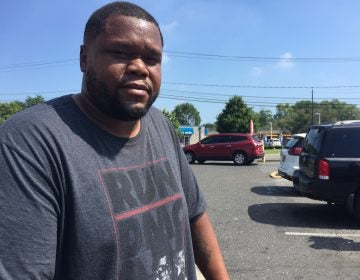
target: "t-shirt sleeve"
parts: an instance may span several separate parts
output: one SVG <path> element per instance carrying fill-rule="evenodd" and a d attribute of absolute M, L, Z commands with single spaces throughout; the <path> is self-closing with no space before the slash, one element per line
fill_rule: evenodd
<path fill-rule="evenodd" d="M 48 175 L 42 162 L 20 149 L 16 149 L 0 142 L 0 248 L 0 279 L 53 279 L 56 261 L 58 218 L 60 214 L 58 199 L 59 194 L 55 190 L 52 180 Z"/>
<path fill-rule="evenodd" d="M 191 223 L 197 220 L 206 210 L 207 205 L 203 194 L 200 188 L 193 172 L 189 164 L 188 163 L 184 154 L 180 146 L 179 158 L 180 156 L 181 172 L 182 182 L 187 203 L 188 207 L 189 217 Z"/>
<path fill-rule="evenodd" d="M 175 131 L 171 123 L 167 120 L 170 130 L 172 134 L 172 137 L 175 143 L 175 148 L 177 151 L 180 166 L 181 178 L 183 189 L 187 203 L 190 222 L 196 221 L 206 210 L 207 206 L 206 201 L 202 192 L 199 186 L 196 178 L 188 162 L 182 149 Z"/>

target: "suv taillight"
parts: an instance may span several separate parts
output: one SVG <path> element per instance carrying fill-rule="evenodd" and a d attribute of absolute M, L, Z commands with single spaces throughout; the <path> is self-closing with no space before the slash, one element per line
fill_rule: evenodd
<path fill-rule="evenodd" d="M 291 155 L 296 156 L 300 156 L 302 149 L 302 147 L 294 147 L 296 148 L 291 148 L 288 150 L 288 154 Z"/>
<path fill-rule="evenodd" d="M 319 170 L 318 168 L 319 174 L 319 179 L 329 180 L 329 166 L 328 162 L 322 159 L 320 159 L 318 163 Z"/>

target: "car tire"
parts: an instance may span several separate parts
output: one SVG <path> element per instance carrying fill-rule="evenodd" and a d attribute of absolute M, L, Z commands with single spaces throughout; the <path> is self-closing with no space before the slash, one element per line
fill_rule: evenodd
<path fill-rule="evenodd" d="M 354 194 L 353 207 L 353 214 L 355 218 L 359 223 L 360 221 L 360 190 L 359 190 Z"/>
<path fill-rule="evenodd" d="M 253 160 L 248 160 L 247 163 L 249 165 L 253 163 L 255 159 L 251 159 Z"/>
<path fill-rule="evenodd" d="M 292 181 L 294 189 L 296 194 L 300 195 L 299 186 L 299 170 L 295 170 L 292 177 Z"/>
<path fill-rule="evenodd" d="M 195 154 L 192 152 L 185 152 L 185 155 L 189 164 L 193 164 L 195 161 Z"/>
<path fill-rule="evenodd" d="M 235 152 L 235 154 L 233 156 L 233 160 L 235 165 L 243 165 L 247 164 L 248 160 L 247 162 L 247 157 L 245 153 L 238 151 L 240 152 Z"/>

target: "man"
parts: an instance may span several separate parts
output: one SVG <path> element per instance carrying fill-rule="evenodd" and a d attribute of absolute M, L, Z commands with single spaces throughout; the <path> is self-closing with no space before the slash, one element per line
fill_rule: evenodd
<path fill-rule="evenodd" d="M 156 20 L 142 8 L 126 2 L 115 2 L 102 7 L 91 16 L 85 28 L 84 43 L 80 52 L 80 67 L 84 75 L 81 93 L 58 98 L 18 113 L 0 128 L 0 279 L 196 279 L 194 259 L 207 279 L 229 279 L 217 241 L 206 211 L 205 201 L 171 127 L 158 110 L 150 107 L 160 91 L 163 38 Z"/>

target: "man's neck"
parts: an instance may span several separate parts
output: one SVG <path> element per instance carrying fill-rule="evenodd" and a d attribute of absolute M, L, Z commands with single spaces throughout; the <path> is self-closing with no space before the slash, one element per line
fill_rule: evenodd
<path fill-rule="evenodd" d="M 123 121 L 115 119 L 103 113 L 97 108 L 92 103 L 86 96 L 84 93 L 80 93 L 72 96 L 72 97 L 76 104 L 79 108 L 90 120 L 103 129 L 113 135 L 124 138 L 132 138 L 136 136 L 140 132 L 141 124 L 140 120 L 132 121 Z"/>

